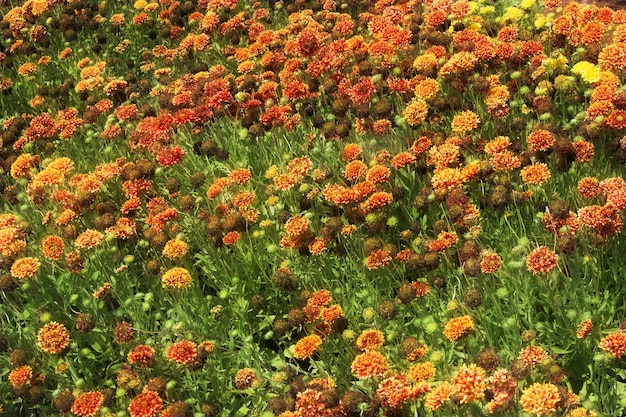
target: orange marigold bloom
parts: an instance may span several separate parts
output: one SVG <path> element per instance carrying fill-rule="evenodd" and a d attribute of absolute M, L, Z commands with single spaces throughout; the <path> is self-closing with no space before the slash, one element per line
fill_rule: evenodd
<path fill-rule="evenodd" d="M 428 72 L 432 70 L 438 66 L 438 58 L 435 54 L 431 53 L 426 53 L 416 57 L 413 63 L 413 67 L 419 72 Z"/>
<path fill-rule="evenodd" d="M 577 187 L 577 191 L 582 197 L 590 199 L 595 198 L 600 192 L 600 182 L 596 178 L 590 177 L 585 177 L 578 181 Z"/>
<path fill-rule="evenodd" d="M 414 164 L 416 161 L 416 157 L 412 153 L 408 152 L 401 152 L 394 156 L 392 160 L 391 159 L 391 164 L 394 169 L 398 170 L 408 165 Z"/>
<path fill-rule="evenodd" d="M 367 351 L 376 350 L 382 346 L 384 342 L 384 336 L 382 332 L 374 329 L 364 330 L 359 336 L 356 341 L 356 344 L 359 349 L 363 351 Z"/>
<path fill-rule="evenodd" d="M 302 235 L 308 231 L 309 223 L 308 219 L 300 215 L 296 215 L 288 219 L 285 225 L 285 230 L 288 236 L 297 237 Z"/>
<path fill-rule="evenodd" d="M 470 316 L 466 315 L 467 316 L 463 316 L 450 319 L 445 325 L 443 333 L 446 338 L 451 341 L 456 341 L 469 334 L 474 330 L 474 323 Z"/>
<path fill-rule="evenodd" d="M 234 244 L 238 241 L 240 237 L 240 233 L 236 231 L 232 231 L 228 233 L 222 238 L 222 242 L 226 245 L 230 245 Z"/>
<path fill-rule="evenodd" d="M 475 364 L 471 364 L 468 368 L 464 363 L 452 380 L 452 391 L 459 399 L 459 403 L 464 404 L 482 399 L 487 388 L 487 376 L 485 370 Z"/>
<path fill-rule="evenodd" d="M 587 319 L 588 320 L 583 320 L 579 325 L 577 329 L 577 333 L 576 334 L 579 339 L 583 338 L 590 334 L 593 328 L 593 324 L 591 320 Z"/>
<path fill-rule="evenodd" d="M 540 363 L 545 359 L 548 358 L 548 353 L 542 348 L 538 346 L 534 345 L 530 345 L 520 350 L 519 358 L 523 360 L 529 366 L 534 366 Z"/>
<path fill-rule="evenodd" d="M 321 344 L 322 340 L 320 336 L 314 334 L 305 337 L 301 339 L 295 344 L 294 349 L 294 357 L 299 360 L 305 360 L 313 356 Z"/>
<path fill-rule="evenodd" d="M 398 407 L 407 400 L 416 398 L 430 389 L 429 383 L 424 382 L 420 382 L 414 385 L 409 380 L 406 374 L 402 373 L 399 373 L 386 378 L 380 383 L 376 393 L 379 398 L 383 407 L 394 409 Z"/>
<path fill-rule="evenodd" d="M 228 179 L 237 184 L 243 184 L 249 181 L 251 177 L 251 175 L 250 171 L 244 168 L 238 168 L 240 169 L 233 170 L 229 175 Z"/>
<path fill-rule="evenodd" d="M 95 416 L 98 412 L 104 401 L 104 396 L 100 392 L 96 391 L 81 393 L 75 400 L 71 408 L 71 412 L 80 417 L 91 417 Z"/>
<path fill-rule="evenodd" d="M 366 176 L 367 180 L 375 184 L 379 184 L 388 181 L 390 174 L 389 168 L 383 165 L 373 165 L 368 171 Z"/>
<path fill-rule="evenodd" d="M 457 187 L 461 186 L 463 182 L 463 176 L 461 172 L 458 168 L 445 168 L 435 172 L 431 180 L 432 185 L 435 190 L 450 190 Z"/>
<path fill-rule="evenodd" d="M 131 364 L 135 364 L 137 363 L 146 366 L 152 366 L 153 358 L 155 351 L 153 348 L 147 345 L 139 345 L 129 352 L 127 356 L 128 359 Z"/>
<path fill-rule="evenodd" d="M 595 412 L 591 411 L 588 410 L 583 407 L 579 407 L 574 409 L 567 414 L 566 417 L 597 417 L 597 415 Z"/>
<path fill-rule="evenodd" d="M 258 376 L 254 370 L 250 368 L 243 368 L 239 369 L 234 379 L 235 387 L 239 390 L 243 390 L 247 389 L 251 387 L 254 381 L 258 380 Z"/>
<path fill-rule="evenodd" d="M 502 152 L 507 150 L 511 143 L 509 138 L 505 136 L 499 136 L 490 141 L 485 145 L 484 149 L 487 154 L 491 156 L 495 155 L 497 153 Z"/>
<path fill-rule="evenodd" d="M 44 352 L 52 354 L 58 354 L 64 351 L 69 343 L 69 332 L 62 324 L 52 321 L 40 329 L 37 336 L 38 342 L 38 347 Z"/>
<path fill-rule="evenodd" d="M 366 164 L 359 160 L 352 160 L 346 165 L 344 177 L 349 181 L 355 181 L 359 179 L 363 179 L 366 177 L 368 169 Z"/>
<path fill-rule="evenodd" d="M 557 256 L 555 252 L 544 246 L 540 246 L 535 249 L 528 255 L 526 263 L 528 270 L 536 274 L 541 273 L 547 273 L 551 271 L 556 267 L 557 263 Z"/>
<path fill-rule="evenodd" d="M 576 161 L 580 163 L 585 163 L 589 162 L 593 159 L 595 147 L 593 143 L 583 140 L 579 140 L 581 141 L 576 141 L 572 144 L 575 150 L 576 154 Z"/>
<path fill-rule="evenodd" d="M 411 367 L 408 374 L 409 379 L 416 382 L 421 381 L 426 381 L 431 378 L 435 375 L 435 368 L 432 362 L 426 361 L 428 362 L 420 363 L 416 364 Z"/>
<path fill-rule="evenodd" d="M 557 404 L 560 400 L 559 390 L 556 385 L 548 383 L 548 384 L 535 383 L 523 391 L 519 401 L 524 411 L 530 413 L 539 415 L 539 416 L 555 412 L 557 408 Z"/>
<path fill-rule="evenodd" d="M 626 332 L 616 332 L 608 335 L 603 338 L 600 342 L 599 347 L 606 352 L 619 359 L 626 353 Z"/>
<path fill-rule="evenodd" d="M 148 390 L 146 390 L 134 398 L 129 405 L 128 410 L 131 417 L 154 417 L 162 410 L 163 406 L 162 400 L 156 392 Z"/>
<path fill-rule="evenodd" d="M 370 253 L 365 260 L 365 265 L 369 270 L 378 269 L 387 266 L 392 259 L 390 253 L 382 249 L 378 249 Z"/>
<path fill-rule="evenodd" d="M 626 110 L 614 110 L 604 121 L 607 125 L 613 128 L 617 129 L 621 129 L 626 128 Z"/>
<path fill-rule="evenodd" d="M 18 259 L 12 264 L 11 269 L 11 275 L 16 278 L 23 279 L 32 277 L 36 274 L 40 267 L 40 263 L 38 259 L 30 257 L 27 257 Z"/>
<path fill-rule="evenodd" d="M 444 403 L 448 401 L 452 393 L 452 385 L 446 381 L 434 388 L 426 395 L 425 400 L 425 406 L 428 410 L 433 411 L 438 410 Z"/>
<path fill-rule="evenodd" d="M 504 151 L 493 154 L 490 160 L 490 163 L 495 170 L 504 171 L 509 171 L 520 167 L 521 163 L 520 159 L 512 152 L 508 150 Z"/>
<path fill-rule="evenodd" d="M 64 252 L 64 243 L 61 237 L 52 235 L 48 235 L 43 238 L 41 242 L 42 250 L 44 257 L 51 260 L 56 260 L 60 259 Z"/>
<path fill-rule="evenodd" d="M 180 239 L 170 239 L 166 244 L 162 252 L 165 257 L 172 260 L 184 256 L 187 252 L 188 246 L 185 242 Z"/>
<path fill-rule="evenodd" d="M 417 126 L 421 124 L 425 119 L 428 113 L 428 108 L 426 102 L 422 99 L 418 98 L 414 98 L 405 108 L 403 114 L 406 119 L 408 124 L 412 126 Z"/>
<path fill-rule="evenodd" d="M 541 185 L 551 177 L 551 174 L 546 164 L 542 163 L 535 163 L 525 167 L 521 170 L 520 174 L 522 179 L 524 183 L 528 184 L 532 184 Z"/>
<path fill-rule="evenodd" d="M 374 209 L 382 207 L 389 204 L 394 200 L 392 194 L 382 191 L 378 192 L 374 192 L 367 200 L 367 204 L 369 208 Z"/>
<path fill-rule="evenodd" d="M 427 101 L 431 100 L 436 97 L 439 90 L 439 83 L 435 80 L 431 78 L 426 78 L 418 83 L 414 91 L 415 96 L 419 98 Z"/>
<path fill-rule="evenodd" d="M 103 239 L 103 234 L 96 230 L 92 229 L 88 229 L 82 233 L 77 237 L 75 241 L 75 245 L 78 249 L 89 248 L 95 247 L 101 243 Z"/>
<path fill-rule="evenodd" d="M 30 366 L 25 365 L 14 369 L 11 371 L 8 378 L 13 388 L 21 388 L 30 385 L 32 376 L 33 376 L 32 369 Z"/>
<path fill-rule="evenodd" d="M 188 364 L 195 360 L 197 353 L 196 345 L 192 342 L 187 340 L 182 340 L 182 341 L 175 343 L 171 345 L 166 349 L 165 356 L 168 360 L 177 362 L 182 365 Z"/>
<path fill-rule="evenodd" d="M 163 288 L 188 288 L 192 281 L 192 278 L 188 271 L 184 268 L 178 267 L 174 267 L 163 274 L 162 279 L 162 284 Z"/>
<path fill-rule="evenodd" d="M 388 363 L 386 358 L 378 351 L 367 351 L 367 352 L 357 355 L 353 361 L 351 367 L 352 373 L 360 379 L 366 379 L 375 376 L 382 376 L 388 370 Z"/>
<path fill-rule="evenodd" d="M 361 146 L 355 143 L 351 143 L 346 145 L 345 146 L 342 153 L 342 159 L 347 162 L 355 160 L 360 157 L 362 153 L 362 149 Z"/>
<path fill-rule="evenodd" d="M 319 317 L 323 320 L 325 324 L 332 325 L 335 321 L 343 316 L 343 311 L 340 305 L 333 305 L 329 307 L 323 307 L 319 313 Z"/>
<path fill-rule="evenodd" d="M 438 146 L 434 146 L 429 150 L 428 154 L 427 163 L 430 165 L 434 165 L 438 168 L 446 167 L 457 163 L 460 155 L 460 147 L 457 145 L 449 142 Z"/>
<path fill-rule="evenodd" d="M 473 52 L 462 51 L 450 57 L 450 58 L 442 67 L 439 72 L 439 77 L 445 78 L 451 75 L 472 70 L 477 63 L 479 59 Z"/>
<path fill-rule="evenodd" d="M 606 46 L 600 53 L 598 57 L 598 64 L 601 69 L 607 71 L 619 72 L 626 68 L 626 43 L 617 42 Z"/>
<path fill-rule="evenodd" d="M 502 264 L 502 258 L 496 253 L 492 251 L 488 250 L 482 253 L 482 258 L 480 266 L 481 266 L 481 272 L 488 274 L 496 272 L 500 268 Z"/>
<path fill-rule="evenodd" d="M 527 138 L 527 142 L 530 150 L 533 151 L 546 151 L 553 146 L 556 140 L 553 134 L 546 130 L 542 129 L 538 129 L 530 133 Z"/>
<path fill-rule="evenodd" d="M 452 123 L 452 130 L 457 133 L 464 134 L 477 128 L 480 122 L 479 117 L 475 113 L 470 110 L 466 110 L 454 116 Z"/>

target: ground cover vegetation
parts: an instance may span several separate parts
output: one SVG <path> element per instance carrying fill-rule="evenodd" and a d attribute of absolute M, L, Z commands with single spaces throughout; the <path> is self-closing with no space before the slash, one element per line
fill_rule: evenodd
<path fill-rule="evenodd" d="M 626 207 L 626 72 L 626 11 L 554 0 L 498 2 L 457 0 L 321 0 L 267 3 L 235 0 L 157 1 L 0 1 L 0 206 L 0 404 L 5 416 L 225 416 L 302 417 L 325 416 L 621 416 L 626 411 L 626 285 L 624 269 L 623 211 Z"/>

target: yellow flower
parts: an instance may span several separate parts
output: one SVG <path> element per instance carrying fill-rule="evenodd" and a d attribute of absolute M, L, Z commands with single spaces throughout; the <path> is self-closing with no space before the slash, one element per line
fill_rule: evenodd
<path fill-rule="evenodd" d="M 516 22 L 520 21 L 523 17 L 524 16 L 524 12 L 520 9 L 516 7 L 512 6 L 511 6 L 506 9 L 506 10 L 504 14 L 502 15 L 501 20 L 504 21 Z"/>
<path fill-rule="evenodd" d="M 522 0 L 520 4 L 521 7 L 525 10 L 527 10 L 533 7 L 536 1 L 537 0 Z"/>
<path fill-rule="evenodd" d="M 601 76 L 601 70 L 595 65 L 587 61 L 581 61 L 574 65 L 571 70 L 572 74 L 580 75 L 583 80 L 588 83 L 594 83 L 600 80 Z"/>
<path fill-rule="evenodd" d="M 484 6 L 480 8 L 479 13 L 480 14 L 484 15 L 488 14 L 492 14 L 495 13 L 495 7 L 490 5 L 488 6 Z"/>

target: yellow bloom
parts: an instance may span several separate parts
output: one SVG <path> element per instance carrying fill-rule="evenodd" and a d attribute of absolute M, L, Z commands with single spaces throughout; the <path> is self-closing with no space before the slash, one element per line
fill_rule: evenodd
<path fill-rule="evenodd" d="M 588 83 L 594 83 L 600 80 L 601 76 L 601 70 L 595 65 L 587 61 L 581 61 L 574 65 L 571 70 L 572 74 L 580 75 L 583 80 Z"/>
<path fill-rule="evenodd" d="M 495 13 L 495 7 L 490 5 L 488 6 L 484 6 L 480 8 L 479 13 L 480 14 L 484 15 L 488 14 L 492 14 Z"/>
<path fill-rule="evenodd" d="M 516 7 L 511 6 L 506 9 L 506 10 L 504 14 L 502 15 L 501 20 L 504 21 L 516 22 L 520 21 L 523 17 L 524 15 L 524 11 Z"/>
<path fill-rule="evenodd" d="M 525 10 L 527 10 L 533 7 L 536 1 L 537 0 L 522 0 L 520 4 L 521 7 Z"/>

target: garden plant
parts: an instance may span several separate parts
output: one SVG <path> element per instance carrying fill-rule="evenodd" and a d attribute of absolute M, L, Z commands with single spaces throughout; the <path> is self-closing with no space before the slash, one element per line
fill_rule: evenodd
<path fill-rule="evenodd" d="M 0 0 L 0 408 L 3 416 L 152 417 L 279 417 L 468 416 L 617 417 L 626 415 L 626 242 L 622 231 L 626 193 L 626 10 L 550 0 L 298 0 L 294 1 L 180 0 Z"/>

